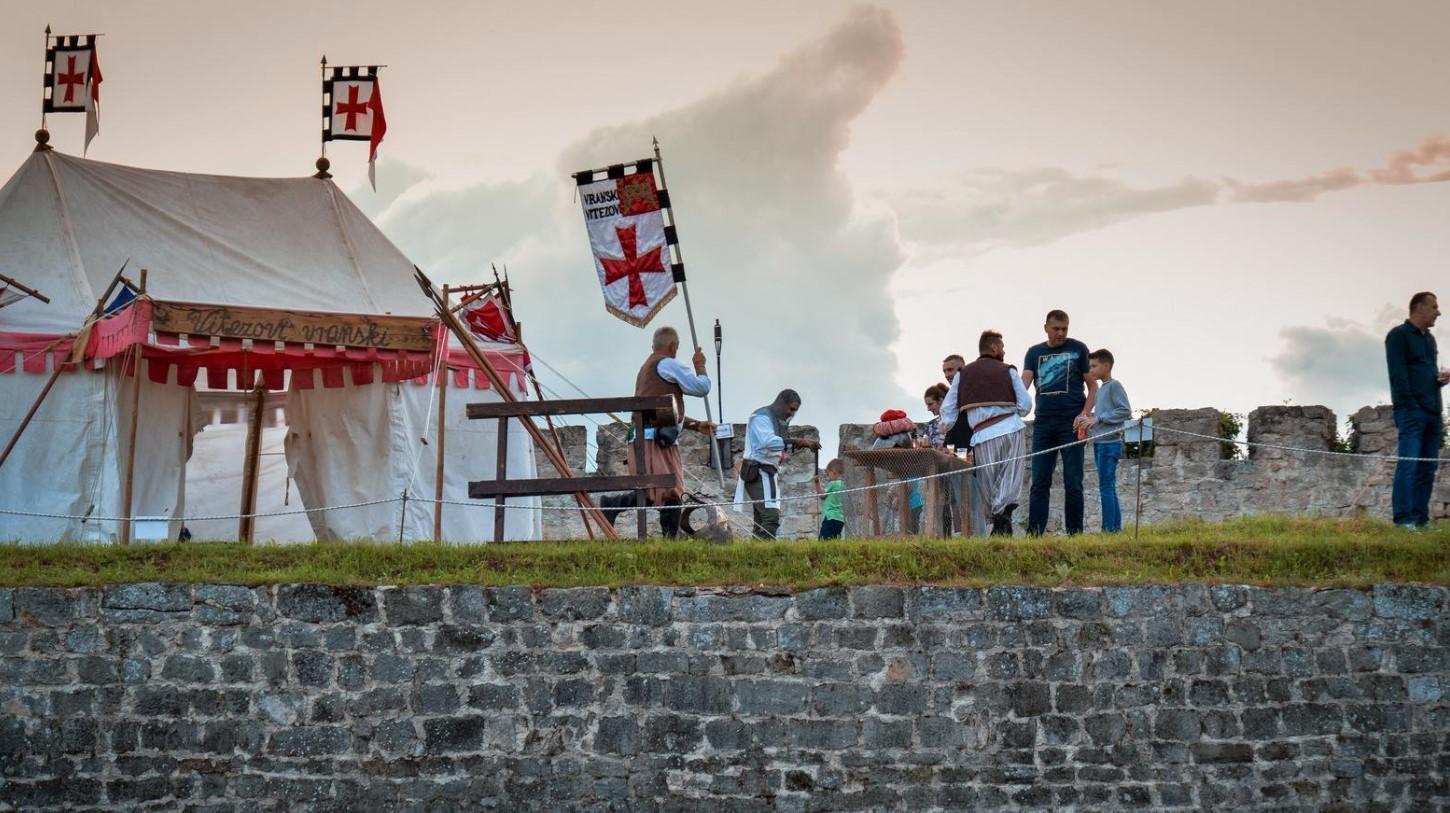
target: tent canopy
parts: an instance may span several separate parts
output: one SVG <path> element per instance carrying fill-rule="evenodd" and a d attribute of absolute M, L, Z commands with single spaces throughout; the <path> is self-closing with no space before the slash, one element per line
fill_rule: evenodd
<path fill-rule="evenodd" d="M 413 280 L 413 265 L 328 178 L 261 179 L 189 174 L 117 166 L 44 150 L 33 153 L 0 190 L 0 269 L 47 293 L 51 304 L 28 298 L 0 310 L 0 374 L 0 413 L 0 438 L 10 438 L 45 378 L 76 341 L 106 374 L 65 374 L 0 474 L 0 505 L 65 514 L 51 518 L 0 515 L 0 540 L 114 539 L 118 522 L 79 518 L 119 516 L 121 464 L 129 455 L 127 393 L 141 392 L 135 470 L 143 474 L 126 515 L 172 518 L 186 516 L 186 463 L 196 431 L 192 386 L 197 369 L 206 370 L 208 387 L 221 385 L 212 370 L 241 371 L 235 386 L 246 389 L 256 380 L 277 391 L 290 371 L 285 458 L 307 507 L 338 506 L 410 493 L 431 495 L 438 421 L 449 427 L 446 498 L 466 499 L 466 471 L 493 465 L 494 427 L 470 425 L 463 414 L 466 398 L 448 400 L 446 416 L 439 414 L 435 387 L 390 384 L 408 379 L 426 384 L 444 345 L 432 306 Z M 415 500 L 406 506 L 387 504 L 309 514 L 315 537 L 326 538 L 430 537 L 432 506 Z M 76 335 L 123 263 L 133 272 L 148 268 L 147 294 Z M 515 397 L 525 397 L 527 356 L 518 344 L 485 346 Z M 492 538 L 492 511 L 446 511 L 445 537 L 462 541 Z M 454 387 L 486 388 L 486 379 L 459 350 L 448 350 Z M 105 360 L 139 344 L 145 360 L 139 388 Z M 527 436 L 509 443 L 509 477 L 530 477 L 536 469 Z M 508 538 L 537 537 L 538 513 L 522 509 L 506 516 Z M 473 400 L 497 400 L 505 395 L 489 391 Z"/>
<path fill-rule="evenodd" d="M 0 262 L 33 287 L 42 285 L 52 304 L 29 300 L 5 308 L 5 331 L 60 334 L 77 329 L 122 264 L 151 270 L 147 293 L 161 300 L 342 313 L 432 316 L 432 308 L 413 283 L 413 263 L 328 179 L 231 177 L 141 169 L 88 160 L 50 150 L 34 152 L 0 191 Z"/>

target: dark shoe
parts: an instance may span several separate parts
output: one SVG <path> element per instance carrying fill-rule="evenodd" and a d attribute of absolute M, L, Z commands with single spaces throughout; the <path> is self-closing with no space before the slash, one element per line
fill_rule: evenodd
<path fill-rule="evenodd" d="M 678 539 L 681 535 L 681 524 L 682 510 L 678 501 L 668 501 L 659 511 L 659 519 L 663 536 L 668 539 Z"/>
<path fill-rule="evenodd" d="M 607 495 L 599 498 L 598 503 L 601 513 L 610 524 L 614 525 L 618 515 L 629 508 L 633 500 L 633 495 Z"/>

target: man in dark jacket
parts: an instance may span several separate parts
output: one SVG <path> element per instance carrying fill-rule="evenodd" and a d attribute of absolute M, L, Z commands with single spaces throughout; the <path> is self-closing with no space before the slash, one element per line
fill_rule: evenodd
<path fill-rule="evenodd" d="M 1397 461 L 1392 490 L 1393 521 L 1403 528 L 1418 529 L 1429 524 L 1429 503 L 1438 462 L 1424 458 L 1439 458 L 1443 424 L 1443 406 L 1441 390 L 1450 379 L 1450 372 L 1439 369 L 1436 341 L 1430 331 L 1440 314 L 1437 297 L 1431 292 L 1420 292 L 1411 297 L 1408 320 L 1389 331 L 1385 342 L 1393 408 L 1398 435 Z"/>

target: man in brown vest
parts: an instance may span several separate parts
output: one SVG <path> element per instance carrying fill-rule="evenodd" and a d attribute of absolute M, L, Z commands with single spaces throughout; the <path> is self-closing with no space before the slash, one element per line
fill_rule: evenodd
<path fill-rule="evenodd" d="M 1005 345 L 1001 333 L 984 331 L 979 340 L 979 359 L 961 369 L 953 380 L 941 409 L 943 432 L 962 420 L 971 427 L 971 444 L 981 490 L 989 501 L 994 535 L 1011 535 L 1011 516 L 1017 507 L 1025 472 L 1025 424 L 1022 418 L 1032 410 L 1032 401 L 1014 367 L 1005 363 Z"/>
<path fill-rule="evenodd" d="M 633 455 L 628 456 L 630 474 L 674 474 L 675 484 L 668 488 L 646 490 L 647 504 L 658 507 L 661 529 L 665 538 L 679 537 L 684 483 L 678 439 L 681 429 L 691 429 L 708 434 L 714 433 L 709 423 L 685 417 L 685 395 L 704 397 L 710 392 L 711 383 L 706 373 L 706 358 L 702 349 L 697 347 L 692 359 L 693 371 L 676 358 L 680 342 L 678 333 L 673 327 L 661 327 L 654 333 L 652 351 L 636 375 L 635 396 L 670 396 L 674 401 L 674 410 L 644 415 L 645 435 L 644 472 L 637 471 Z M 599 503 L 605 517 L 613 522 L 619 513 L 635 504 L 633 493 L 601 497 Z"/>

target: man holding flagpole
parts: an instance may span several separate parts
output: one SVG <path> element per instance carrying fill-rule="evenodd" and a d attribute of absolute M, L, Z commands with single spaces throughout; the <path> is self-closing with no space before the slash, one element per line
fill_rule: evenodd
<path fill-rule="evenodd" d="M 677 538 L 681 531 L 682 502 L 684 493 L 683 470 L 678 440 L 681 430 L 689 429 L 711 435 L 714 427 L 707 421 L 697 421 L 685 416 L 685 395 L 707 397 L 712 384 L 706 372 L 706 359 L 703 350 L 697 346 L 692 358 L 692 369 L 677 359 L 680 341 L 678 333 L 672 326 L 656 329 L 653 338 L 652 351 L 636 375 L 635 396 L 670 396 L 676 406 L 666 414 L 645 414 L 644 419 L 645 430 L 644 472 L 638 471 L 632 455 L 629 459 L 630 474 L 672 474 L 675 481 L 670 488 L 646 490 L 647 505 L 658 507 L 662 533 L 667 538 Z M 605 517 L 612 523 L 620 512 L 634 505 L 635 495 L 628 493 L 601 497 L 599 503 Z"/>

